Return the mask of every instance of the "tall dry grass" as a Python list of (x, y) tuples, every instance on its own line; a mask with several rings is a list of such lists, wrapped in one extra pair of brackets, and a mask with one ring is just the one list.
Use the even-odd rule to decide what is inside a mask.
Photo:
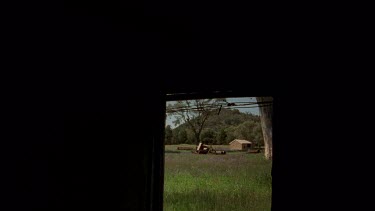
[[(272, 191), (271, 170), (272, 162), (264, 159), (263, 154), (250, 154), (241, 152), (229, 153), (225, 155), (201, 154), (194, 154), (188, 151), (180, 151), (180, 153), (165, 153), (164, 210), (176, 210), (180, 211), (187, 210), (215, 210), (219, 211), (224, 210), (238, 211), (247, 210), (271, 210), (271, 195)], [(175, 146), (166, 146), (167, 152), (177, 151)]]

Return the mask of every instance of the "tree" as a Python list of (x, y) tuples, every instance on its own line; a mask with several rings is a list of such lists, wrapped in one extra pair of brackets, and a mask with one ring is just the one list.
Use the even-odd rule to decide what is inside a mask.
[(237, 138), (234, 134), (235, 132), (235, 126), (230, 126), (225, 129), (227, 130), (225, 130), (227, 135), (226, 138), (225, 144), (228, 144), (232, 141)]
[(253, 129), (256, 125), (256, 123), (254, 121), (248, 120), (237, 126), (234, 132), (235, 136), (238, 138), (252, 141), (254, 140), (254, 136)]
[(266, 159), (272, 159), (272, 117), (273, 113), (272, 108), (272, 104), (273, 98), (271, 97), (256, 97), (257, 101), (259, 105), (261, 124), (261, 126), (263, 135), (265, 150), (265, 155)]
[(222, 128), (218, 134), (217, 133), (216, 140), (216, 144), (224, 144), (227, 136), (226, 131)]
[(187, 143), (190, 144), (194, 144), (195, 142), (195, 138), (194, 133), (190, 130), (186, 130), (187, 134)]
[(186, 130), (184, 129), (183, 129), (179, 131), (178, 136), (178, 142), (179, 144), (183, 143), (187, 143), (188, 139)]
[(173, 138), (173, 132), (170, 125), (167, 125), (165, 129), (165, 144), (172, 144)]
[(204, 130), (201, 135), (201, 140), (203, 140), (205, 144), (214, 144), (214, 139), (216, 134), (215, 133), (212, 129), (206, 129), (208, 130)]
[(176, 126), (182, 123), (186, 123), (194, 134), (196, 145), (201, 141), (201, 134), (207, 120), (210, 116), (214, 114), (218, 111), (220, 102), (224, 99), (197, 99), (195, 100), (190, 100), (178, 101), (174, 104), (167, 105), (167, 111), (169, 115), (174, 115), (176, 119), (174, 123)]
[(257, 147), (259, 147), (265, 144), (263, 144), (263, 139), (262, 130), (260, 124), (257, 124), (253, 129), (254, 138), (253, 140), (255, 143)]

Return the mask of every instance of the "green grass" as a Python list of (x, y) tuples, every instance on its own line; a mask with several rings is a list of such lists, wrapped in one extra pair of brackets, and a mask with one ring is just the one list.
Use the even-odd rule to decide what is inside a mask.
[[(180, 153), (165, 153), (164, 210), (169, 211), (175, 210), (177, 211), (192, 210), (196, 211), (200, 210), (233, 211), (258, 210), (265, 211), (271, 209), (271, 195), (272, 191), (271, 184), (271, 175), (270, 175), (272, 163), (264, 159), (263, 153), (255, 154), (250, 154), (241, 152), (229, 153), (225, 155), (201, 154), (194, 154), (189, 151), (180, 151)], [(170, 145), (165, 147), (167, 152), (177, 151), (177, 145)], [(224, 148), (228, 146), (219, 146)]]

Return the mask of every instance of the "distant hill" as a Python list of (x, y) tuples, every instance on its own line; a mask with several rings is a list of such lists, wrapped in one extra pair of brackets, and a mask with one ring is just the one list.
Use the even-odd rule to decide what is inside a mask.
[[(249, 140), (262, 145), (263, 140), (261, 128), (260, 123), (260, 116), (249, 113), (248, 114), (239, 112), (239, 110), (235, 109), (222, 109), (219, 115), (213, 115), (209, 118), (205, 124), (204, 128), (201, 135), (201, 139), (204, 143), (209, 144), (227, 144), (234, 139), (244, 139)], [(166, 137), (165, 144), (180, 144), (182, 143), (195, 144), (195, 140), (192, 132), (187, 123), (184, 123), (173, 129), (167, 126), (166, 131)]]

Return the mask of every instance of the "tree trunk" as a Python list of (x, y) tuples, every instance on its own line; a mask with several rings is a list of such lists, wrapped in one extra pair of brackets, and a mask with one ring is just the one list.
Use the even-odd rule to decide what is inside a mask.
[(201, 143), (200, 142), (200, 134), (195, 133), (196, 143), (197, 144)]
[(272, 124), (273, 106), (268, 104), (263, 105), (262, 102), (266, 102), (273, 101), (273, 97), (256, 97), (258, 103), (261, 103), (259, 105), (261, 124), (262, 132), (264, 141), (265, 151), (265, 155), (266, 159), (271, 159), (272, 161)]

